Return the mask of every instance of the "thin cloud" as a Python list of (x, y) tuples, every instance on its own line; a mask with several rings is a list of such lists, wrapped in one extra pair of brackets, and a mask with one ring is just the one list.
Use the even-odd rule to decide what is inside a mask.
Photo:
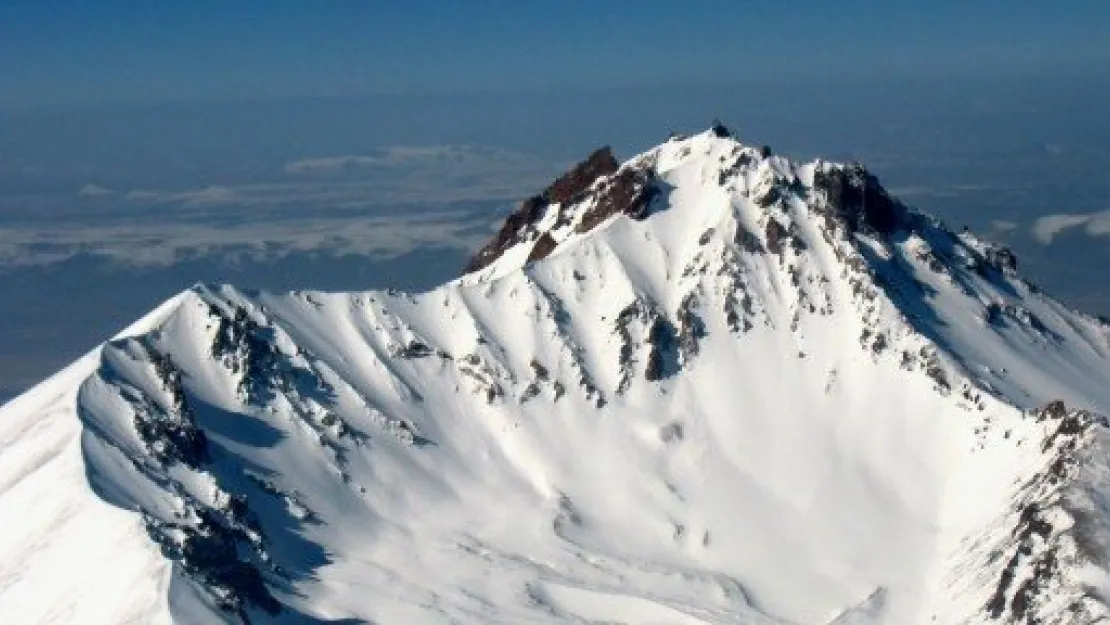
[(198, 206), (231, 205), (242, 203), (242, 198), (237, 190), (225, 186), (210, 186), (201, 189), (173, 192), (146, 191), (140, 190), (132, 191), (127, 194), (126, 199), (130, 201), (162, 204), (167, 203), (179, 204), (183, 206)]
[(517, 178), (510, 176), (473, 177), (466, 180), (428, 177), (401, 178), (391, 181), (349, 181), (274, 183), (217, 186), (180, 190), (135, 190), (126, 194), (125, 199), (132, 204), (173, 205), (189, 208), (224, 206), (237, 207), (261, 207), (302, 206), (308, 209), (353, 209), (402, 203), (438, 203), (458, 201), (514, 200), (543, 188), (550, 176), (537, 175)]
[(461, 211), (443, 211), (411, 215), (388, 215), (355, 219), (303, 219), (256, 223), (247, 221), (235, 225), (179, 222), (96, 226), (92, 227), (14, 228), (0, 230), (0, 267), (46, 265), (61, 262), (79, 255), (93, 255), (136, 267), (168, 266), (185, 259), (203, 258), (244, 259), (271, 261), (299, 253), (321, 253), (336, 257), (354, 255), (376, 258), (393, 258), (420, 248), (472, 250), (481, 245), (493, 227), (491, 220)]
[(392, 146), (376, 150), (369, 154), (328, 156), (303, 159), (287, 162), (283, 169), (288, 174), (330, 174), (358, 172), (366, 170), (419, 169), (433, 168), (449, 172), (497, 172), (509, 170), (548, 169), (548, 164), (532, 155), (496, 148), (442, 145), (438, 146)]
[(100, 197), (109, 196), (114, 194), (113, 190), (90, 183), (88, 184), (78, 191), (78, 197)]
[(356, 170), (360, 168), (372, 167), (379, 163), (379, 158), (367, 156), (334, 156), (321, 158), (305, 159), (289, 162), (284, 165), (284, 171), (289, 174), (331, 173)]
[(888, 190), (893, 196), (907, 200), (912, 200), (916, 198), (951, 198), (969, 194), (983, 193), (992, 190), (992, 186), (975, 184), (962, 184), (960, 185), (936, 186), (916, 186), (894, 187)]
[(1056, 237), (1065, 231), (1079, 227), (1083, 227), (1084, 232), (1091, 237), (1110, 236), (1110, 210), (1084, 214), (1061, 214), (1044, 216), (1035, 221), (1032, 230), (1033, 237), (1044, 245), (1051, 244)]
[(485, 241), (497, 220), (514, 202), (547, 186), (560, 166), (526, 154), (499, 149), (464, 146), (393, 146), (362, 155), (304, 159), (287, 163), (276, 178), (252, 183), (223, 182), (191, 188), (112, 191), (91, 184), (81, 191), (84, 197), (112, 197), (110, 201), (98, 201), (95, 215), (85, 210), (74, 221), (56, 220), (45, 226), (35, 219), (0, 229), (0, 269), (60, 263), (80, 255), (93, 255), (131, 266), (166, 266), (192, 258), (273, 260), (300, 253), (391, 258), (425, 247), (473, 251)]
[(213, 185), (200, 188), (175, 190), (143, 189), (131, 191), (124, 196), (129, 202), (199, 208), (216, 206), (265, 207), (301, 205), (307, 208), (356, 208), (400, 202), (433, 202), (499, 200), (513, 200), (533, 193), (546, 186), (558, 171), (558, 166), (531, 155), (501, 149), (464, 146), (391, 146), (366, 155), (331, 156), (290, 161), (283, 166), (285, 177), (278, 180), (252, 184)]

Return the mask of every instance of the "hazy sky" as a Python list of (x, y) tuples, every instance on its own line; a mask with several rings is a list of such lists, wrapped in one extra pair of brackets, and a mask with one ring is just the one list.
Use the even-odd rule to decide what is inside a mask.
[(393, 93), (540, 90), (601, 86), (662, 86), (770, 78), (796, 80), (887, 76), (1105, 74), (1110, 66), (1110, 3), (1103, 0), (939, 0), (921, 1), (835, 0), (686, 0), (584, 1), (332, 0), (325, 2), (277, 0), (132, 2), (119, 0), (8, 0), (0, 4), (0, 105), (24, 107), (73, 102)]

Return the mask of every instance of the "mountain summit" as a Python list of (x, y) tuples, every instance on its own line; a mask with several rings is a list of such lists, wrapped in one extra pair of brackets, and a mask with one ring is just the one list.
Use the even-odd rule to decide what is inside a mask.
[(676, 137), (623, 163), (604, 148), (517, 208), (459, 278), (427, 293), (250, 293), (227, 286), (196, 286), (0, 410), (0, 623), (650, 623), (770, 625), (1083, 624), (1110, 620), (1110, 470), (1106, 415), (1110, 410), (1110, 326), (1062, 306), (1020, 277), (1013, 254), (902, 205), (864, 167), (818, 161), (801, 164), (742, 143), (719, 124), (698, 136)]

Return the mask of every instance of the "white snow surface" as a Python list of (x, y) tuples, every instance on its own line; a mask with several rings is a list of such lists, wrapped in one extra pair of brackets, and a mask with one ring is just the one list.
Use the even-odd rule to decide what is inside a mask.
[[(910, 211), (893, 234), (831, 225), (817, 176), (846, 166), (821, 162), (798, 165), (709, 132), (667, 142), (622, 165), (652, 171), (661, 191), (642, 221), (617, 214), (585, 234), (575, 228), (593, 200), (550, 208), (528, 237), (490, 266), (426, 293), (250, 293), (227, 286), (196, 286), (56, 375), (0, 409), (0, 623), (572, 623), (802, 625), (879, 625), (1107, 622), (1110, 477), (1101, 425), (1067, 432), (1068, 418), (1046, 418), (1036, 409), (1062, 399), (1070, 414), (1110, 413), (1110, 328), (1049, 298), (991, 259), (992, 246)], [(546, 259), (526, 264), (532, 243), (546, 231), (558, 244)], [(280, 609), (250, 596), (252, 574)], [(769, 219), (782, 225), (781, 251), (769, 238)], [(231, 536), (212, 549), (193, 547), (215, 535)]]

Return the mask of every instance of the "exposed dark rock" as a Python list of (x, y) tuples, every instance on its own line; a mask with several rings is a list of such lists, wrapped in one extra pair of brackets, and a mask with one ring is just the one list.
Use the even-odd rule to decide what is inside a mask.
[(1067, 416), (1067, 408), (1063, 401), (1059, 400), (1056, 400), (1049, 403), (1040, 411), (1038, 420), (1042, 420), (1046, 418), (1051, 419), (1061, 419)]
[(526, 200), (508, 217), (496, 235), (471, 259), (464, 271), (469, 273), (484, 268), (499, 258), (504, 251), (533, 235), (534, 225), (544, 216), (551, 205), (571, 203), (588, 190), (599, 178), (616, 172), (620, 165), (607, 145), (597, 150), (558, 179), (541, 193)]
[(746, 293), (743, 298), (737, 298), (730, 293), (725, 302), (726, 322), (733, 333), (742, 333), (751, 330), (754, 326), (750, 319), (752, 315), (748, 312), (741, 313), (741, 306), (747, 311), (751, 311), (750, 297)]
[(319, 400), (327, 402), (334, 398), (334, 389), (310, 369), (294, 365), (288, 355), (282, 353), (275, 343), (275, 329), (256, 323), (244, 309), (238, 307), (230, 318), (213, 307), (209, 312), (217, 318), (219, 324), (210, 350), (213, 357), (239, 377), (238, 389), (251, 404), (264, 404), (279, 393), (315, 396)]
[[(536, 397), (541, 393), (541, 388), (538, 382), (547, 382), (550, 378), (550, 374), (547, 368), (534, 359), (530, 363), (530, 368), (533, 374), (535, 381), (529, 383), (524, 390), (521, 397), (521, 402), (526, 401)], [(556, 393), (561, 396), (561, 391)]]
[(169, 407), (163, 407), (141, 396), (127, 398), (134, 411), (134, 425), (136, 432), (149, 453), (163, 465), (178, 462), (196, 468), (208, 460), (207, 438), (203, 430), (197, 426), (192, 408), (183, 387), (182, 374), (167, 355), (160, 353), (151, 344), (143, 343), (143, 347), (153, 365), (160, 383), (171, 399)]
[(767, 249), (771, 252), (777, 255), (781, 255), (783, 248), (783, 242), (788, 234), (787, 229), (780, 224), (777, 220), (772, 218), (768, 220), (765, 232)]
[(149, 452), (162, 464), (180, 462), (195, 469), (208, 460), (207, 438), (203, 430), (196, 426), (191, 414), (188, 410), (178, 409), (171, 413), (166, 413), (145, 405), (143, 410), (136, 410), (134, 421), (136, 431)]
[(655, 183), (655, 177), (653, 171), (627, 168), (611, 178), (598, 192), (597, 200), (585, 213), (576, 229), (580, 232), (588, 232), (611, 216), (622, 213), (634, 219), (642, 219), (647, 216), (649, 204), (659, 191)]
[(649, 381), (657, 381), (674, 375), (680, 367), (679, 358), (679, 351), (676, 347), (679, 341), (675, 327), (664, 316), (656, 315), (648, 333), (649, 350), (645, 372), (645, 378)]
[(731, 130), (719, 120), (714, 120), (710, 128), (713, 135), (719, 138), (729, 138), (733, 136)]
[(699, 341), (707, 335), (704, 320), (696, 313), (699, 303), (695, 293), (690, 293), (682, 300), (677, 315), (679, 327), (678, 332), (680, 351), (683, 362), (687, 362), (699, 353)]
[(888, 235), (899, 228), (906, 216), (906, 209), (887, 194), (876, 178), (859, 165), (847, 168), (835, 168), (816, 172), (814, 178), (814, 188), (825, 196), (827, 215), (836, 222), (844, 224), (850, 232), (860, 231)]
[(503, 252), (519, 242), (525, 240), (529, 227), (542, 218), (549, 204), (541, 194), (524, 200), (517, 209), (507, 217), (501, 228), (491, 241), (484, 246), (471, 260), (465, 268), (465, 272), (477, 271), (487, 266), (496, 260)]
[[(658, 192), (653, 170), (628, 168), (619, 172), (619, 163), (607, 146), (596, 151), (557, 180), (540, 194), (526, 200), (508, 217), (496, 235), (472, 259), (465, 268), (465, 272), (477, 271), (491, 264), (508, 249), (520, 243), (537, 239), (528, 257), (530, 261), (546, 257), (555, 247), (556, 242), (546, 233), (539, 235), (536, 225), (552, 206), (558, 205), (560, 211), (556, 219), (556, 224), (565, 225), (572, 217), (562, 210), (565, 206), (585, 201), (592, 192), (594, 200), (583, 215), (577, 227), (578, 232), (587, 232), (611, 216), (622, 213), (636, 219), (647, 217), (648, 205)], [(591, 192), (591, 188), (602, 178), (610, 178)]]
[(718, 176), (718, 185), (725, 186), (729, 180), (736, 176), (743, 168), (751, 164), (752, 158), (748, 152), (742, 152), (736, 158), (731, 165), (721, 170)]
[(1058, 567), (1055, 552), (1049, 549), (1031, 558), (1035, 545), (1050, 543), (1054, 529), (1053, 525), (1045, 519), (1039, 505), (1032, 503), (1022, 508), (1014, 535), (1014, 552), (1001, 572), (998, 584), (986, 607), (992, 618), (999, 619), (1005, 614), (1007, 606), (1006, 595), (1017, 579), (1017, 573), (1022, 567), (1031, 569), (1027, 576), (1016, 588), (1008, 605), (1013, 622), (1025, 623), (1028, 612), (1036, 598), (1045, 590)]
[(784, 197), (783, 191), (777, 180), (775, 183), (770, 186), (762, 193), (754, 197), (753, 201), (762, 208), (767, 209), (773, 207)]
[(484, 394), (487, 403), (492, 403), (496, 400), (504, 397), (504, 389), (498, 381), (497, 371), (483, 360), (477, 353), (470, 353), (462, 358), (458, 364), (458, 372), (472, 380), (476, 384), (475, 392)]
[(1054, 446), (1058, 446), (1068, 451), (1074, 448), (1074, 440), (1095, 425), (1106, 427), (1110, 425), (1105, 417), (1081, 410), (1069, 411), (1062, 401), (1057, 400), (1047, 405), (1042, 409), (1037, 417), (1039, 421), (1048, 420), (1057, 422), (1057, 427), (1044, 441), (1042, 449), (1046, 451)]
[(424, 358), (432, 356), (435, 352), (432, 348), (425, 343), (417, 339), (413, 339), (406, 345), (397, 351), (397, 357), (408, 359)]
[(239, 388), (252, 403), (262, 403), (272, 397), (274, 390), (272, 386), (285, 360), (269, 339), (267, 331), (251, 319), (244, 309), (238, 308), (231, 318), (218, 314), (219, 324), (211, 350), (212, 355), (229, 367), (233, 373), (240, 374)]
[(758, 237), (738, 223), (736, 229), (734, 236), (734, 241), (741, 249), (750, 254), (759, 254), (764, 252), (763, 247)]
[(888, 346), (888, 340), (886, 334), (882, 333), (879, 333), (872, 344), (871, 348), (874, 353), (878, 354), (883, 352)]
[[(1050, 453), (1053, 460), (1022, 487), (1022, 503), (1015, 510), (1018, 514), (1009, 548), (1012, 552), (1002, 569), (994, 592), (985, 607), (990, 617), (1010, 623), (1043, 623), (1036, 611), (1046, 602), (1055, 600), (1061, 572), (1060, 557), (1074, 558), (1073, 554), (1060, 556), (1065, 534), (1074, 538), (1081, 558), (1100, 557), (1106, 548), (1096, 539), (1092, 544), (1082, 508), (1071, 508), (1068, 503), (1069, 498), (1060, 496), (1080, 464), (1084, 436), (1092, 426), (1107, 427), (1107, 421), (1104, 417), (1081, 410), (1069, 410), (1062, 401), (1054, 401), (1032, 414), (1040, 422), (1054, 422), (1057, 428), (1043, 441), (1042, 452)], [(1053, 524), (1053, 518), (1060, 518), (1061, 507), (1073, 520), (1067, 524)]]
[(537, 361), (533, 359), (530, 363), (530, 366), (536, 378), (540, 380), (547, 380), (549, 377), (549, 370)]
[(999, 581), (991, 598), (985, 607), (988, 613), (994, 619), (1000, 618), (1004, 613), (1006, 606), (1006, 595), (1013, 582), (1015, 571), (1020, 561), (1016, 552), (1003, 569)]
[(558, 203), (565, 204), (576, 200), (578, 196), (586, 192), (599, 178), (615, 173), (619, 167), (619, 161), (613, 156), (610, 146), (605, 146), (597, 150), (584, 160), (558, 179), (544, 192), (543, 196), (548, 202), (553, 204)]
[(553, 237), (548, 233), (545, 232), (536, 242), (528, 256), (527, 261), (530, 262), (546, 258), (556, 248), (557, 244)]
[(616, 392), (620, 395), (629, 388), (632, 380), (638, 343), (634, 340), (634, 328), (647, 329), (643, 339), (644, 347), (647, 351), (644, 375), (648, 381), (656, 381), (673, 376), (680, 368), (680, 343), (677, 329), (669, 320), (651, 305), (641, 300), (636, 300), (621, 311), (615, 321), (616, 332), (621, 338), (621, 345), (619, 355), (619, 364), (621, 375)]
[(918, 259), (926, 263), (929, 269), (935, 273), (947, 273), (946, 268), (942, 262), (936, 257), (936, 255), (930, 252), (923, 252), (918, 255)]
[(1002, 306), (996, 302), (991, 302), (984, 308), (984, 319), (986, 323), (993, 326), (997, 326), (1001, 324), (1003, 320), (1002, 313)]
[(987, 262), (1007, 275), (1016, 273), (1018, 263), (1016, 255), (1008, 248), (1001, 246), (991, 245), (985, 250), (984, 255)]
[(529, 383), (526, 387), (522, 393), (521, 398), (520, 397), (521, 402), (525, 402), (536, 397), (540, 394), (541, 390), (539, 386), (534, 383)]
[(645, 319), (647, 312), (643, 304), (638, 300), (622, 309), (615, 321), (615, 329), (621, 340), (621, 344), (618, 357), (618, 362), (621, 373), (621, 377), (617, 390), (618, 394), (623, 393), (631, 382), (634, 348), (631, 328), (634, 321)]
[(933, 361), (928, 364), (925, 369), (925, 373), (933, 380), (942, 391), (946, 391), (950, 389), (950, 384), (944, 370), (937, 362)]
[(281, 612), (282, 606), (271, 594), (257, 565), (250, 561), (239, 559), (241, 545), (244, 551), (253, 552), (258, 549), (246, 536), (242, 528), (224, 522), (217, 511), (199, 510), (201, 520), (196, 526), (167, 524), (149, 517), (145, 517), (147, 533), (160, 547), (163, 555), (180, 563), (185, 573), (218, 593), (220, 607), (239, 616), (246, 623), (246, 608), (254, 606), (272, 615)]

